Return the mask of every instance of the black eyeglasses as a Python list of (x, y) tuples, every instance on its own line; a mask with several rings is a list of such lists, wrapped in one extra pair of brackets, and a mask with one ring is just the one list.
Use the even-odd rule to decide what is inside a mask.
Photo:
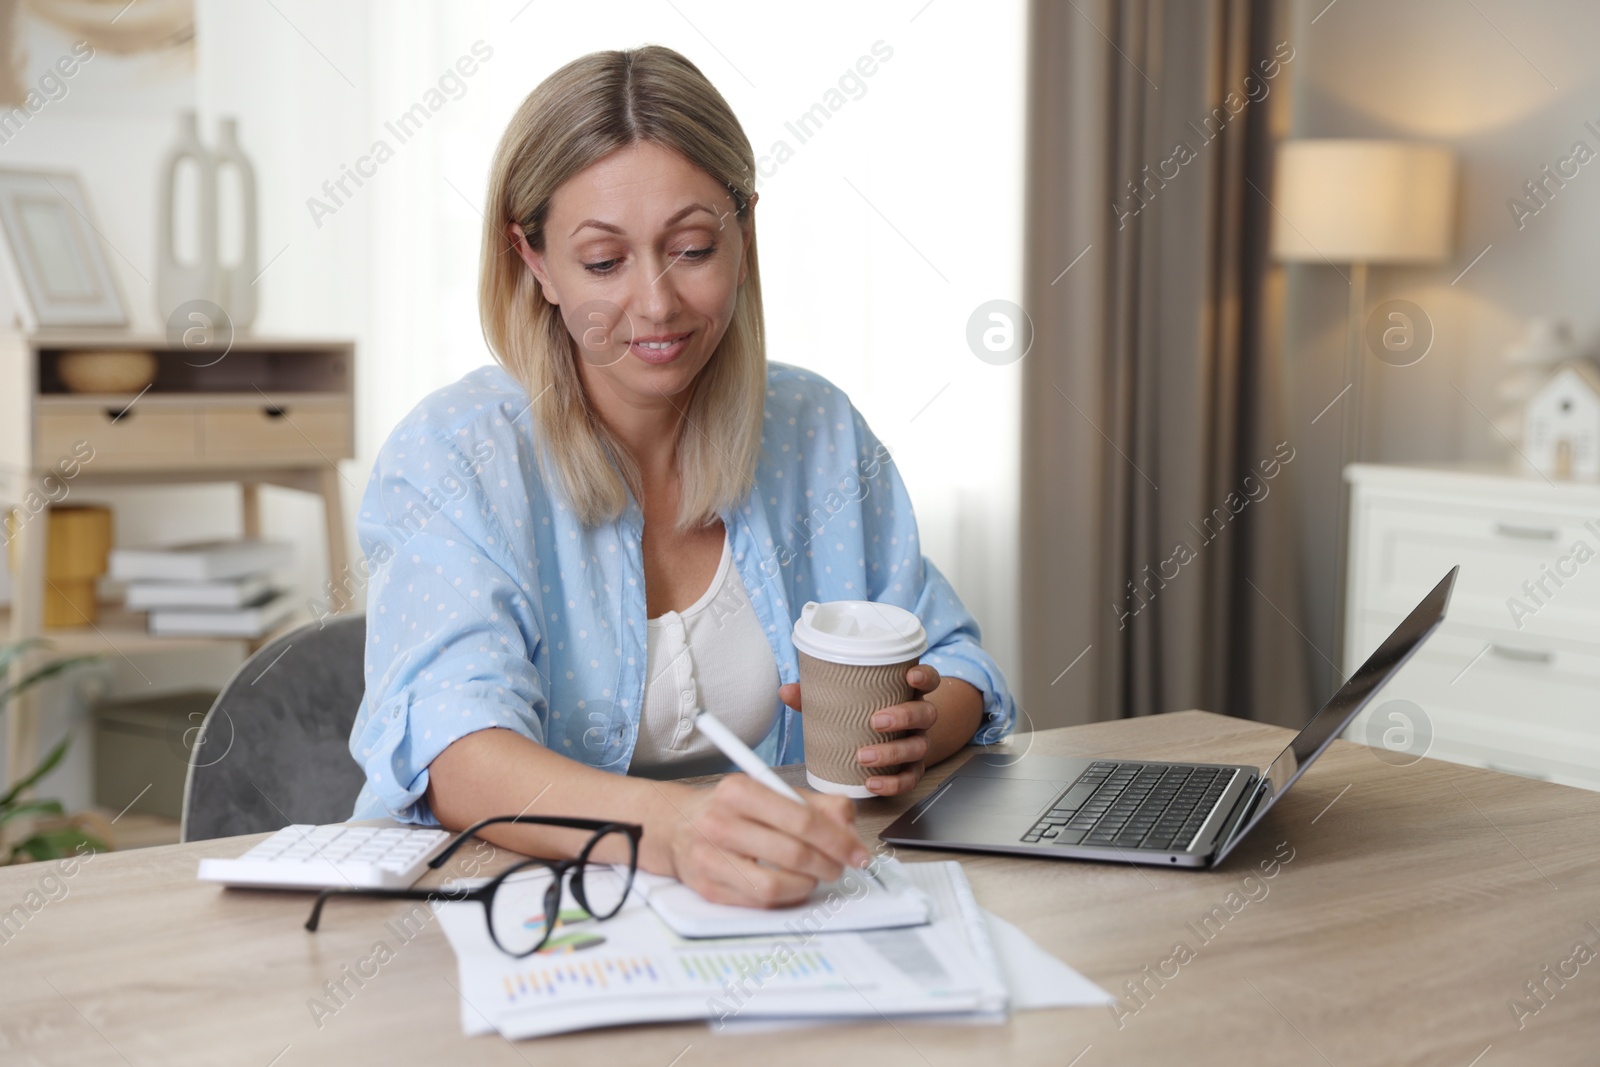
[[(556, 925), (591, 919), (601, 922), (616, 915), (625, 901), (634, 878), (642, 826), (630, 823), (561, 817), (514, 815), (487, 818), (467, 828), (428, 864), (436, 870), (481, 829), (500, 823), (531, 824), (591, 831), (591, 837), (574, 858), (565, 860), (527, 859), (507, 869), (483, 885), (472, 888), (327, 888), (319, 893), (305, 929), (316, 931), (325, 902), (332, 896), (422, 900), (475, 901), (483, 906), (491, 937), (500, 950), (519, 958), (533, 954), (548, 942)], [(626, 872), (613, 863), (591, 858), (597, 851), (626, 854)], [(570, 884), (572, 896), (582, 910), (562, 913), (563, 883)]]

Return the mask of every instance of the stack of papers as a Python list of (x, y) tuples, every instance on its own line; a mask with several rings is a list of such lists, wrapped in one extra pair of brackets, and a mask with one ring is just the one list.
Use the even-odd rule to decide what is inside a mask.
[[(978, 909), (959, 862), (903, 864), (887, 859), (876, 867), (890, 887), (868, 889), (856, 871), (819, 891), (800, 909), (764, 910), (690, 905), (660, 879), (642, 878), (617, 916), (600, 924), (590, 920), (561, 926), (554, 946), (521, 960), (505, 955), (491, 942), (481, 905), (453, 901), (437, 905), (441, 924), (457, 955), (463, 1029), (469, 1035), (495, 1032), (516, 1039), (609, 1025), (704, 1018), (714, 1027), (786, 1025), (866, 1017), (928, 1017), (1001, 1021), (1012, 1008), (1110, 1004), (1110, 995), (1037, 947), (1025, 934)], [(548, 878), (530, 878), (499, 890), (519, 893), (518, 907), (541, 915)], [(663, 914), (676, 923), (723, 924), (756, 932), (738, 936), (688, 937), (674, 929)], [(867, 915), (894, 912), (896, 924), (920, 910), (921, 924), (863, 928)]]

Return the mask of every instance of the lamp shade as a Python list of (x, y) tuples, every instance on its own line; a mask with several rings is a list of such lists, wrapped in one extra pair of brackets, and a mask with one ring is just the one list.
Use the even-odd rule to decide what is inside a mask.
[(1349, 263), (1423, 263), (1444, 261), (1451, 255), (1455, 208), (1456, 162), (1453, 152), (1443, 145), (1385, 140), (1308, 139), (1284, 142), (1278, 149), (1273, 196), (1274, 211), (1273, 255), (1280, 260)]

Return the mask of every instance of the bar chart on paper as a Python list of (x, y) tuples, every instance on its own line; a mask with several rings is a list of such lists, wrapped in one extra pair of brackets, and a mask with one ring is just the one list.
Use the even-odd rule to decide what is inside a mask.
[(688, 983), (720, 989), (725, 981), (739, 982), (746, 975), (760, 976), (765, 984), (799, 988), (826, 988), (840, 983), (839, 972), (828, 952), (818, 949), (803, 949), (789, 953), (783, 959), (764, 952), (742, 948), (728, 951), (679, 951), (673, 955), (683, 978)]
[(804, 948), (778, 956), (762, 949), (741, 946), (737, 948), (680, 949), (664, 953), (577, 957), (569, 953), (542, 960), (531, 960), (500, 978), (507, 1006), (639, 997), (697, 991), (721, 991), (727, 982), (737, 983), (757, 975), (763, 988), (830, 989), (844, 985), (838, 964), (829, 950)]
[(502, 977), (502, 983), (509, 1003), (524, 1003), (593, 998), (615, 992), (633, 994), (665, 988), (660, 970), (649, 956), (631, 955), (577, 959), (567, 954), (549, 960), (534, 962)]

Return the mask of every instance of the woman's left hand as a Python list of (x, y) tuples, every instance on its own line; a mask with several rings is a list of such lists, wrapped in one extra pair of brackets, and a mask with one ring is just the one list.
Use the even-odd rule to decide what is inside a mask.
[[(932, 702), (920, 698), (883, 708), (874, 713), (871, 722), (873, 728), (886, 733), (906, 731), (903, 737), (866, 746), (858, 750), (858, 762), (868, 770), (900, 764), (897, 774), (876, 774), (867, 780), (866, 787), (879, 796), (892, 796), (909, 792), (916, 787), (925, 771), (925, 758), (929, 749), (928, 732), (938, 720), (938, 709)], [(937, 670), (925, 663), (908, 668), (907, 680), (918, 693), (930, 693), (940, 685), (941, 678)], [(785, 704), (797, 711), (802, 710), (799, 683), (789, 683), (780, 687), (779, 694)]]

